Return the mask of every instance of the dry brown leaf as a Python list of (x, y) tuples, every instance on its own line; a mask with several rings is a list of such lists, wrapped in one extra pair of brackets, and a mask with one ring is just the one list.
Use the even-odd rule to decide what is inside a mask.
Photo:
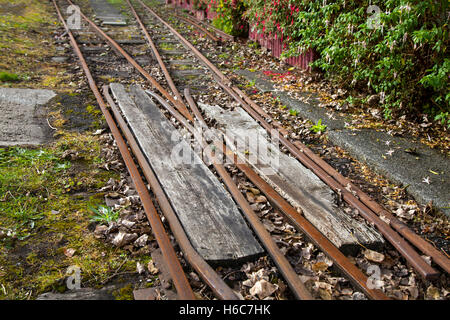
[(258, 281), (257, 281), (253, 287), (249, 291), (252, 296), (258, 296), (259, 299), (263, 299), (273, 294), (278, 288), (278, 286), (271, 283), (263, 279)]
[(154, 265), (153, 261), (151, 260), (150, 260), (147, 266), (149, 272), (153, 275), (155, 275), (159, 273), (159, 271)]
[(364, 255), (366, 259), (373, 262), (380, 263), (385, 259), (385, 256), (382, 254), (372, 250), (368, 249), (367, 248), (364, 252)]
[(329, 265), (324, 262), (318, 262), (312, 265), (312, 267), (313, 271), (317, 272), (320, 271), (322, 272), (327, 270)]
[(438, 300), (440, 297), (439, 289), (431, 285), (431, 286), (427, 288), (427, 290), (426, 294), (429, 299)]

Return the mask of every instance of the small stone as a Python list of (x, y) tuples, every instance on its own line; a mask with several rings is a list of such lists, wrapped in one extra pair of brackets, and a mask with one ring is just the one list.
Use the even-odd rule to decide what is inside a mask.
[(427, 264), (431, 265), (432, 260), (430, 256), (422, 255), (422, 257), (425, 261)]
[(363, 293), (359, 292), (354, 292), (352, 296), (352, 300), (367, 300), (367, 299)]
[(123, 220), (122, 219), (121, 224), (124, 226), (130, 229), (131, 228), (135, 225), (135, 222), (134, 222), (127, 220)]
[(68, 57), (64, 56), (56, 56), (58, 57), (54, 57), (53, 56), (52, 61), (58, 63), (62, 63), (67, 61)]
[(137, 269), (137, 273), (142, 274), (145, 270), (143, 265), (139, 262), (137, 262), (136, 269)]

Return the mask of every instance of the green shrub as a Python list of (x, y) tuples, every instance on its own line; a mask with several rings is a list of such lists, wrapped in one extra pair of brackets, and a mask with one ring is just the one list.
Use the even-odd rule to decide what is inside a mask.
[(205, 1), (208, 9), (217, 13), (217, 17), (212, 21), (213, 26), (222, 30), (228, 34), (238, 36), (242, 35), (246, 35), (248, 31), (248, 26), (243, 19), (243, 15), (246, 9), (245, 3), (241, 0), (212, 0), (210, 1)]
[[(311, 65), (324, 72), (325, 76), (341, 86), (357, 92), (379, 95), (380, 105), (384, 107), (385, 117), (390, 118), (394, 114), (425, 112), (434, 115), (448, 112), (450, 103), (449, 84), (449, 62), (447, 50), (449, 46), (448, 17), (448, 0), (407, 1), (401, 0), (375, 1), (321, 1), (280, 0), (273, 2), (258, 0), (246, 0), (248, 8), (246, 16), (252, 26), (268, 35), (283, 38), (287, 46), (284, 56), (295, 56), (309, 48), (313, 49), (321, 56)], [(369, 5), (376, 5), (381, 10), (377, 16), (368, 11)], [(380, 22), (373, 27), (373, 21)]]

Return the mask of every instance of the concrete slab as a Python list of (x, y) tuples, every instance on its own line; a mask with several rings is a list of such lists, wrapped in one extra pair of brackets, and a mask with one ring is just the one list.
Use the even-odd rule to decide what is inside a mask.
[(49, 90), (21, 89), (15, 88), (0, 88), (0, 146), (29, 145), (39, 145), (48, 141), (51, 132), (46, 119), (44, 105), (57, 95), (53, 91)]
[[(418, 201), (425, 204), (432, 200), (434, 205), (450, 217), (450, 173), (449, 175), (450, 164), (449, 159), (428, 147), (405, 138), (401, 137), (393, 137), (385, 132), (366, 129), (357, 132), (349, 130), (345, 130), (339, 131), (333, 130), (327, 133), (330, 139), (334, 144), (341, 146), (346, 150), (354, 157), (366, 163), (380, 173), (386, 176), (391, 180), (399, 184), (407, 186), (407, 191)], [(414, 149), (417, 151), (413, 154), (404, 151)], [(430, 184), (423, 181), (429, 176)], [(386, 142), (390, 141), (388, 146)]]
[(106, 288), (97, 290), (92, 288), (83, 288), (75, 290), (70, 290), (64, 293), (56, 293), (50, 292), (44, 293), (38, 296), (36, 300), (115, 300), (114, 295), (113, 297), (112, 291), (116, 288), (111, 288)]
[(90, 4), (95, 13), (97, 18), (101, 20), (103, 25), (107, 25), (120, 26), (127, 25), (125, 17), (120, 13), (120, 11), (106, 0), (90, 0)]
[[(345, 122), (350, 122), (350, 118), (336, 114), (330, 115), (327, 109), (319, 106), (317, 97), (310, 93), (305, 92), (305, 96), (309, 97), (308, 103), (293, 98), (285, 92), (276, 90), (270, 80), (262, 72), (234, 71), (249, 80), (254, 80), (257, 88), (265, 92), (269, 91), (290, 109), (295, 109), (302, 118), (310, 120), (315, 123), (322, 118), (322, 124), (327, 125), (327, 133), (331, 142), (349, 152), (354, 158), (366, 163), (375, 171), (400, 185), (407, 186), (407, 191), (420, 203), (424, 205), (432, 201), (435, 207), (450, 217), (450, 183), (449, 176), (450, 160), (436, 151), (408, 137), (393, 137), (385, 132), (372, 129), (353, 131), (346, 129)], [(418, 154), (411, 154), (404, 151), (408, 149), (416, 149)], [(429, 176), (430, 184), (423, 181)], [(391, 154), (387, 152), (391, 150), (395, 151)]]

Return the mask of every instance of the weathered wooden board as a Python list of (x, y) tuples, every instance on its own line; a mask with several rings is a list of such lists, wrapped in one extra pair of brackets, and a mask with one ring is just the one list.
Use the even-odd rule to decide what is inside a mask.
[[(269, 140), (267, 132), (249, 115), (242, 108), (238, 108), (233, 111), (225, 111), (220, 107), (198, 104), (208, 117), (216, 120), (220, 130), (223, 134), (228, 146), (237, 152), (241, 159), (246, 162), (293, 206), (302, 210), (305, 217), (334, 244), (346, 253), (354, 252), (363, 245), (367, 247), (378, 248), (384, 243), (382, 236), (372, 227), (361, 223), (336, 207), (335, 202), (336, 195), (330, 188), (308, 169), (301, 164), (298, 160), (283, 153)], [(250, 140), (254, 143), (244, 142)]]
[(132, 86), (128, 93), (122, 84), (111, 84), (110, 87), (127, 121), (170, 201), (193, 246), (204, 259), (210, 262), (224, 263), (248, 259), (261, 254), (263, 250), (249, 228), (234, 201), (218, 180), (201, 160), (193, 151), (188, 143), (184, 141), (175, 127), (171, 124), (143, 90), (137, 86)]

